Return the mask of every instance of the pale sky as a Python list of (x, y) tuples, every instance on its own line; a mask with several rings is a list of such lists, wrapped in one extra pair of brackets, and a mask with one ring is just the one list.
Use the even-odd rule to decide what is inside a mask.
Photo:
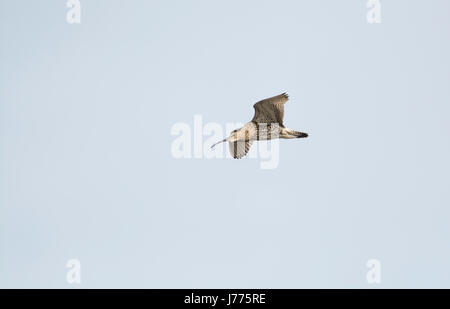
[[(450, 59), (450, 2), (414, 0), (381, 1), (381, 24), (367, 24), (366, 1), (255, 1), (197, 1), (81, 0), (81, 24), (67, 24), (65, 0), (32, 1), (0, 0), (0, 287), (7, 288), (365, 288), (450, 287), (450, 194), (448, 189), (450, 170)], [(279, 141), (280, 161), (276, 170), (262, 170), (258, 159), (175, 159), (171, 153), (171, 127), (180, 121), (193, 126), (194, 115), (201, 115), (204, 123), (244, 123), (252, 118), (255, 101), (287, 91), (291, 98), (286, 104), (285, 125), (310, 134), (307, 139)], [(372, 258), (381, 261), (381, 284), (368, 284), (366, 262)], [(68, 284), (66, 262), (78, 258), (81, 266), (81, 284)]]

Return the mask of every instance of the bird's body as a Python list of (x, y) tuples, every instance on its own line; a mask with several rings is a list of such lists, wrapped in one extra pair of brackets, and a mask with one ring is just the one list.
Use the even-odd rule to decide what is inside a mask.
[(244, 125), (242, 128), (232, 131), (229, 137), (213, 145), (212, 147), (222, 142), (228, 141), (233, 158), (241, 158), (247, 154), (254, 140), (269, 140), (277, 138), (289, 139), (307, 137), (308, 134), (290, 129), (285, 127), (283, 123), (284, 111), (284, 105), (288, 99), (288, 95), (284, 92), (283, 94), (262, 100), (254, 104), (255, 114), (252, 120)]

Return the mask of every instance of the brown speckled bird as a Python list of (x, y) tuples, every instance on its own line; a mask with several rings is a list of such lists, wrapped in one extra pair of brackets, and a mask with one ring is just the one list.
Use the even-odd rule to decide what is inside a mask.
[(233, 158), (239, 159), (245, 156), (248, 152), (254, 140), (268, 140), (278, 138), (288, 139), (309, 137), (307, 133), (299, 132), (285, 127), (283, 123), (284, 111), (284, 105), (288, 100), (288, 95), (285, 93), (259, 101), (253, 105), (255, 112), (253, 119), (241, 128), (232, 131), (229, 137), (212, 145), (211, 149), (218, 144), (228, 141), (230, 152)]

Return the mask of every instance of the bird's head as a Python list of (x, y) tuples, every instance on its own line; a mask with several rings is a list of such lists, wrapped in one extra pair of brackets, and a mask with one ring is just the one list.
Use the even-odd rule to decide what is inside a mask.
[(238, 140), (238, 132), (239, 130), (237, 129), (232, 131), (227, 139), (227, 141), (232, 142), (234, 142)]

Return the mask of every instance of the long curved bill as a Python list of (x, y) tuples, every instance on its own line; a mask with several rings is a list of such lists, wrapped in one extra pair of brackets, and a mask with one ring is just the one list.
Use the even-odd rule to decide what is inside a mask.
[(211, 146), (211, 150), (212, 149), (217, 145), (226, 141), (228, 139), (224, 139), (222, 140), (218, 142), (217, 142)]

